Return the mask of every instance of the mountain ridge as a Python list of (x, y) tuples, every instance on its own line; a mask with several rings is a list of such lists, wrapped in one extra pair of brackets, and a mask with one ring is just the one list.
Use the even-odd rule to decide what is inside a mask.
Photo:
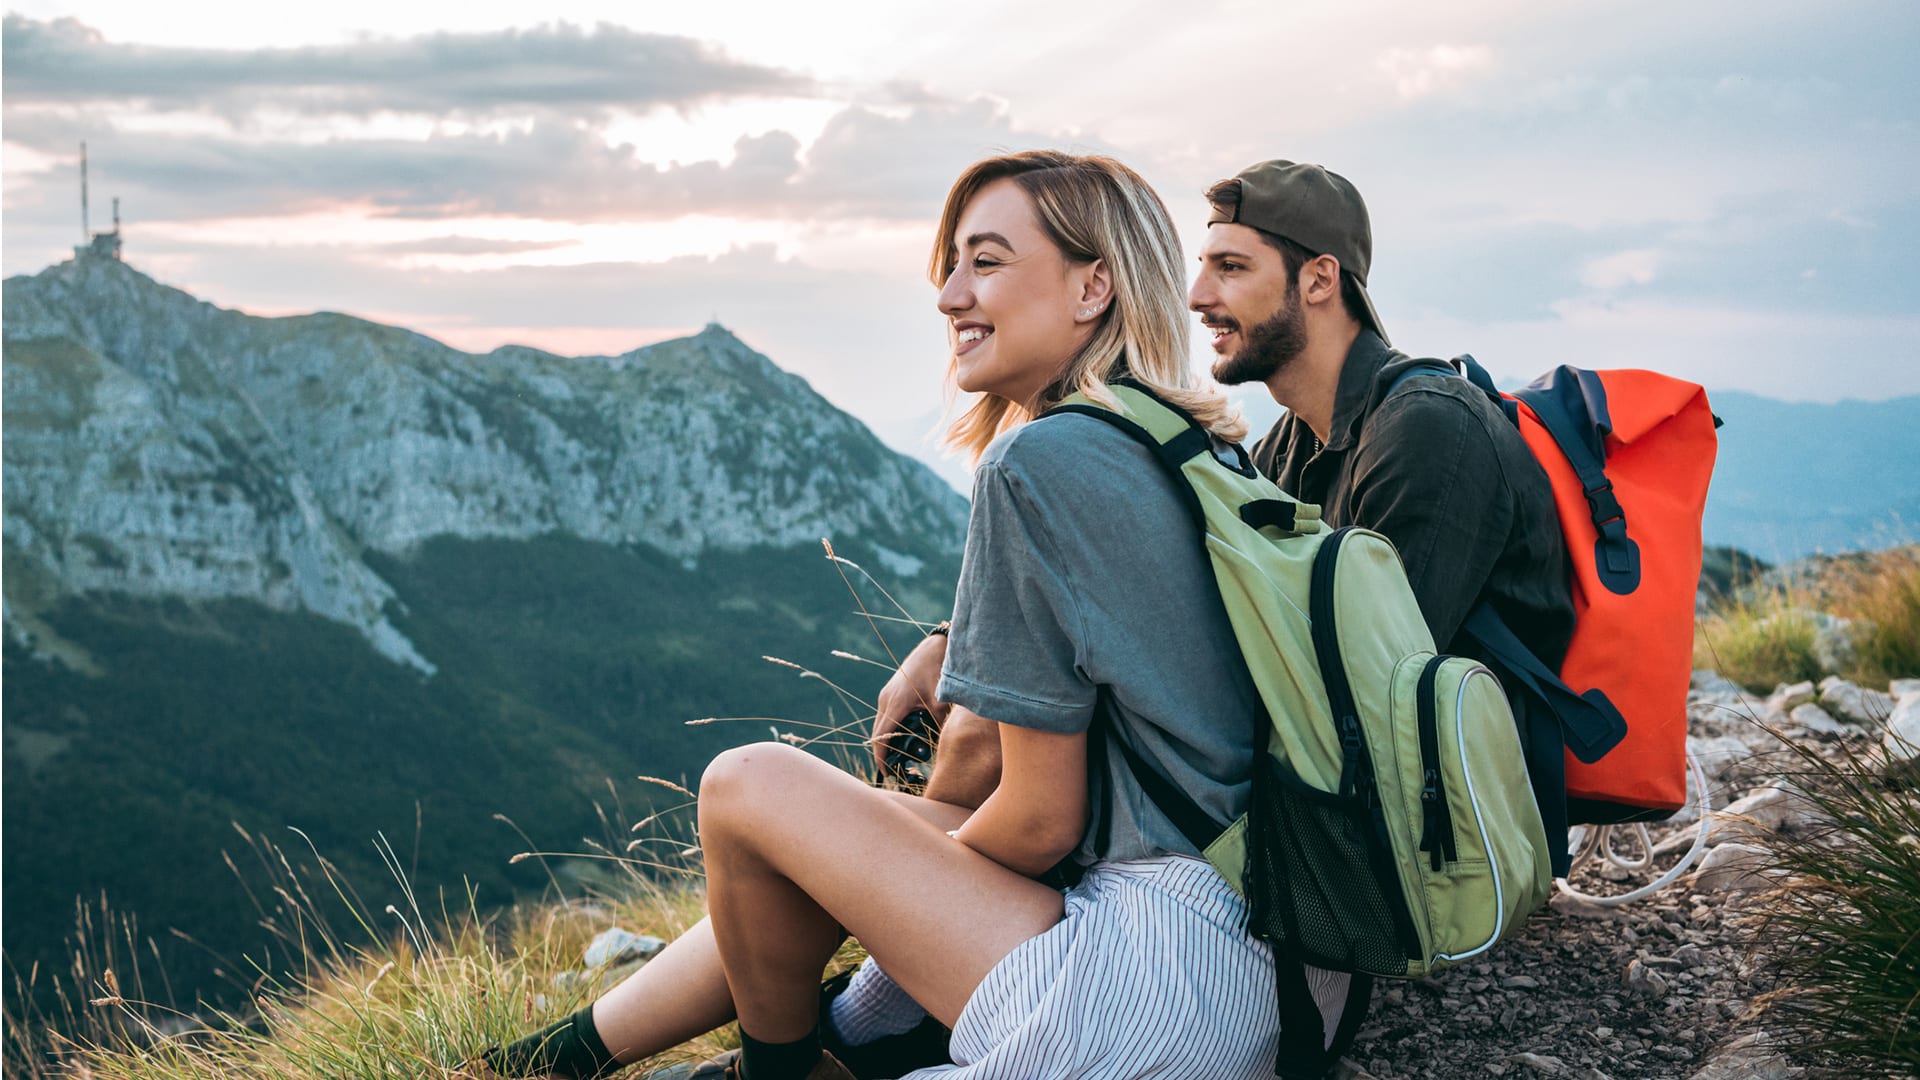
[[(414, 332), (332, 312), (270, 319), (218, 308), (111, 259), (80, 259), (7, 281), (7, 470), (22, 496), (9, 499), (5, 541), (72, 590), (253, 599), (283, 610), (306, 609), (354, 626), (385, 655), (430, 673), (434, 669), (384, 614), (393, 592), (359, 557), (362, 549), (400, 555), (435, 535), (520, 539), (551, 532), (607, 543), (643, 543), (686, 559), (760, 544), (791, 545), (847, 532), (867, 536), (897, 572), (958, 551), (966, 505), (922, 466), (892, 453), (862, 425), (719, 326), (612, 357), (564, 357), (521, 346), (465, 354)], [(109, 518), (62, 497), (86, 489)], [(935, 552), (915, 551), (930, 535), (942, 538)]]

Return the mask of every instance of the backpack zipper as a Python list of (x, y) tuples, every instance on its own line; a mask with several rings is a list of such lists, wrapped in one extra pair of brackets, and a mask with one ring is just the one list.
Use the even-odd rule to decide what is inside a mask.
[[(1488, 861), (1489, 875), (1495, 894), (1494, 906), (1495, 920), (1494, 927), (1486, 940), (1475, 948), (1459, 953), (1437, 953), (1435, 959), (1453, 962), (1470, 958), (1486, 951), (1500, 939), (1506, 926), (1506, 904), (1500, 863), (1487, 832), (1487, 825), (1475, 791), (1469, 757), (1462, 755), (1461, 764), (1469, 803), (1473, 812), (1473, 821), (1479, 832), (1482, 848)], [(1465, 700), (1468, 688), (1474, 679), (1484, 677), (1492, 681), (1497, 692), (1504, 693), (1498, 681), (1487, 668), (1481, 667), (1472, 671), (1461, 681), (1456, 702), (1456, 738), (1464, 745), (1464, 728)]]
[(1435, 655), (1423, 668), (1416, 689), (1419, 737), (1423, 770), (1422, 806), (1423, 826), (1419, 850), (1431, 853), (1431, 870), (1441, 872), (1445, 862), (1457, 861), (1457, 852), (1441, 767), (1438, 739), (1435, 688), (1439, 669), (1448, 657)]

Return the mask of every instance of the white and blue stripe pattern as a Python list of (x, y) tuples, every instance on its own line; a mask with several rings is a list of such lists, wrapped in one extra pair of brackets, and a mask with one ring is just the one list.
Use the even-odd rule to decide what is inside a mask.
[[(1245, 904), (1207, 862), (1182, 855), (1098, 864), (1067, 895), (1063, 921), (1016, 948), (991, 970), (968, 1001), (952, 1037), (953, 1065), (917, 1070), (905, 1080), (1118, 1080), (1122, 1078), (1267, 1079), (1272, 1077), (1278, 1034), (1273, 962), (1269, 948), (1245, 933)], [(1310, 983), (1332, 1033), (1340, 1014), (1350, 977), (1308, 968)]]

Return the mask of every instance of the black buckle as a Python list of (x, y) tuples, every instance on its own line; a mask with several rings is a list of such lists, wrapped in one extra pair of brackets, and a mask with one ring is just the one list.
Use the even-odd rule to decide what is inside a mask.
[(1613, 521), (1624, 519), (1624, 511), (1613, 491), (1613, 486), (1610, 480), (1606, 480), (1598, 487), (1585, 490), (1585, 497), (1590, 509), (1591, 519), (1596, 526), (1603, 526)]

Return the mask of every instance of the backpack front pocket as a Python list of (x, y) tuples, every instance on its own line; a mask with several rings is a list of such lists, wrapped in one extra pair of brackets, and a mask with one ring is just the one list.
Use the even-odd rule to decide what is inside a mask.
[(1402, 977), (1411, 959), (1423, 958), (1423, 949), (1405, 904), (1377, 801), (1367, 794), (1344, 796), (1305, 785), (1283, 762), (1269, 756), (1261, 758), (1254, 780), (1248, 833), (1263, 840), (1248, 847), (1246, 876), (1250, 931), (1273, 945), (1276, 955), (1331, 969)]

